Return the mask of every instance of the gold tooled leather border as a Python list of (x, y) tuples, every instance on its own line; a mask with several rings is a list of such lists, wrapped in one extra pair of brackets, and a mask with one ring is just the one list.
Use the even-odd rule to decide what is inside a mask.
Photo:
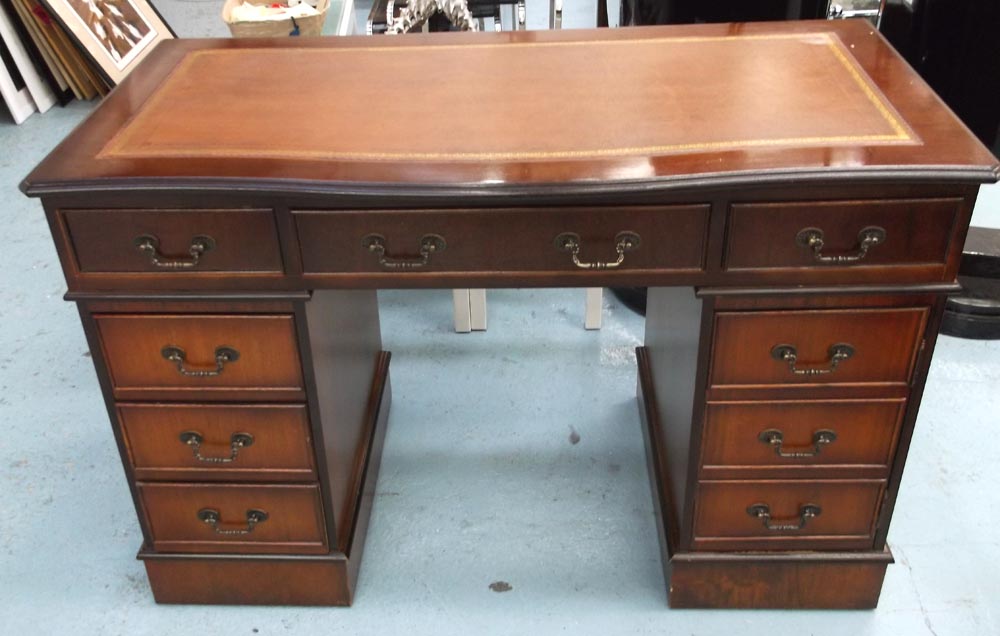
[[(683, 154), (703, 151), (782, 147), (812, 147), (854, 145), (888, 145), (916, 143), (916, 137), (856, 62), (852, 61), (839, 37), (831, 32), (808, 32), (803, 33), (749, 35), (668, 37), (639, 40), (585, 40), (542, 42), (500, 42), (433, 45), (435, 49), (455, 49), (517, 47), (556, 47), (703, 42), (709, 41), (797, 39), (807, 41), (820, 38), (892, 130), (892, 134), (817, 136), (738, 140), (576, 150), (492, 152), (385, 152), (285, 150), (275, 149), (251, 153), (244, 149), (187, 149), (179, 148), (130, 150), (131, 131), (144, 114), (155, 107), (169, 91), (170, 85), (202, 55), (239, 55), (248, 50), (266, 50), (269, 55), (294, 52), (299, 49), (236, 49), (195, 51), (185, 56), (137, 114), (97, 154), (97, 159), (216, 158), (236, 158), (317, 159), (356, 161), (502, 161), (559, 159), (594, 159), (633, 156)], [(426, 46), (394, 46), (335, 47), (320, 49), (325, 52), (396, 52), (427, 48)]]

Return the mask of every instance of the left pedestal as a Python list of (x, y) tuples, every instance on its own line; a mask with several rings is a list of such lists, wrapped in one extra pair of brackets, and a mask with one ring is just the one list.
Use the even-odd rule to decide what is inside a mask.
[(313, 294), (124, 296), (73, 293), (69, 298), (77, 301), (145, 539), (139, 555), (146, 568), (156, 601), (166, 603), (350, 605), (357, 578), (390, 406), (389, 354), (381, 350), (376, 292), (372, 291), (326, 291)]

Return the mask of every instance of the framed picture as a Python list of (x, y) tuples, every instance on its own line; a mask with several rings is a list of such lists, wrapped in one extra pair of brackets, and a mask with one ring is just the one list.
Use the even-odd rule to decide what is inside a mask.
[(112, 86), (121, 82), (138, 62), (151, 52), (160, 41), (176, 37), (148, 0), (42, 0), (50, 11), (62, 24), (83, 52), (90, 58)]

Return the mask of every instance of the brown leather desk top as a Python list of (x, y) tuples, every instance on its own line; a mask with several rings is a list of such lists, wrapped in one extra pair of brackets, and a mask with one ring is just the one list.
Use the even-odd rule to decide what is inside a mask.
[(203, 186), (235, 178), (265, 189), (269, 180), (411, 185), (480, 184), (490, 187), (536, 183), (588, 183), (752, 179), (787, 176), (923, 178), (931, 172), (949, 180), (995, 181), (998, 164), (890, 47), (863, 20), (541, 32), (413, 35), (402, 38), (327, 38), (288, 40), (182, 40), (166, 42), (23, 183), (28, 194), (93, 187), (143, 187), (166, 177), (172, 187)]

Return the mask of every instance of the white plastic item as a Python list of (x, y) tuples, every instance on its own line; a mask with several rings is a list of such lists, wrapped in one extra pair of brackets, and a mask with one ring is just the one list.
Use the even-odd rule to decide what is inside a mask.
[[(15, 64), (17, 70), (23, 79), (26, 86), (19, 91), (15, 86), (12, 78), (4, 67), (3, 76), (0, 80), (4, 99), (10, 108), (16, 123), (21, 123), (36, 110), (44, 113), (56, 103), (56, 97), (35, 68), (5, 9), (0, 5), (0, 35)], [(25, 91), (28, 96), (19, 95)]]

